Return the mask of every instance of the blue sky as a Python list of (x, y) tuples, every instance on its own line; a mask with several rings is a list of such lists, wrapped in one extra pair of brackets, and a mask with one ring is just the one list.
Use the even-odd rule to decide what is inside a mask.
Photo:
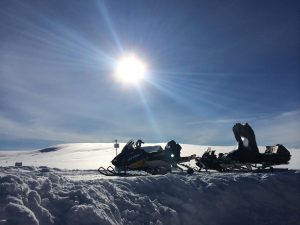
[[(281, 143), (291, 147), (300, 146), (300, 40), (300, 1), (138, 1), (68, 1), (64, 0), (34, 1), (14, 1), (2, 0), (0, 7), (0, 149), (37, 148), (59, 143), (72, 142), (109, 142), (117, 138), (124, 142), (131, 138), (141, 138), (148, 142), (163, 142), (174, 139), (181, 143), (220, 145), (234, 145), (235, 141), (231, 129), (235, 122), (249, 122), (255, 130), (259, 145), (269, 145)], [(122, 55), (134, 52), (148, 64), (148, 79), (138, 85), (122, 85), (114, 81), (113, 72), (117, 61)]]

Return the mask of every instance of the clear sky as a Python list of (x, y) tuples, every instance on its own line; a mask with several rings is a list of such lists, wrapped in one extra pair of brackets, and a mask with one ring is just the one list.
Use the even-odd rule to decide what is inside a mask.
[[(192, 1), (142, 1), (74, 1), (62, 0), (28, 1), (2, 0), (0, 4), (0, 149), (37, 148), (64, 142), (110, 142), (117, 138), (123, 142), (131, 138), (141, 138), (146, 142), (163, 142), (173, 139), (181, 143), (220, 145), (235, 145), (235, 140), (231, 129), (235, 122), (249, 122), (255, 130), (259, 145), (271, 145), (281, 143), (289, 147), (300, 146), (300, 5), (300, 1), (253, 0), (245, 1), (207, 1), (196, 0)], [(116, 83), (113, 74), (119, 58), (127, 53), (134, 53), (144, 61), (148, 69), (148, 78), (136, 85)]]

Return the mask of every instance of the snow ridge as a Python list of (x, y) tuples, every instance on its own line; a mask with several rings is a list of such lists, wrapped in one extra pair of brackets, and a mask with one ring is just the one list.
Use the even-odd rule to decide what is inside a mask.
[(193, 176), (174, 174), (155, 176), (112, 179), (73, 180), (64, 175), (64, 171), (43, 167), (26, 167), (19, 169), (12, 167), (0, 167), (0, 224), (7, 224), (48, 225), (52, 224), (63, 225), (83, 224), (88, 225), (115, 224), (209, 224), (296, 224), (300, 219), (300, 171), (289, 171), (275, 174), (229, 173), (224, 174), (216, 173), (200, 173)]

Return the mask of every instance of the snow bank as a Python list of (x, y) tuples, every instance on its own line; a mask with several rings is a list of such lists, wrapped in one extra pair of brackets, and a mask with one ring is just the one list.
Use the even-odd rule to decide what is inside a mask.
[[(64, 171), (47, 168), (26, 167), (19, 169), (12, 167), (1, 167), (0, 172), (0, 221), (4, 224), (46, 225), (51, 224), (64, 225), (83, 224), (88, 225), (123, 224), (222, 224), (297, 224), (300, 220), (300, 173), (296, 171), (291, 171), (274, 174), (253, 174), (230, 173), (226, 174), (212, 173), (201, 173), (191, 176), (175, 174), (156, 176), (109, 179), (82, 179), (76, 180), (70, 179), (64, 175), (73, 171)], [(82, 176), (86, 173), (82, 170)]]

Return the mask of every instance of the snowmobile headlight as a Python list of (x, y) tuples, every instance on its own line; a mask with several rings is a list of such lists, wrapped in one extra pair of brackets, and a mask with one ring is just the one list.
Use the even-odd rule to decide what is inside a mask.
[(174, 156), (174, 154), (171, 154), (172, 159)]

